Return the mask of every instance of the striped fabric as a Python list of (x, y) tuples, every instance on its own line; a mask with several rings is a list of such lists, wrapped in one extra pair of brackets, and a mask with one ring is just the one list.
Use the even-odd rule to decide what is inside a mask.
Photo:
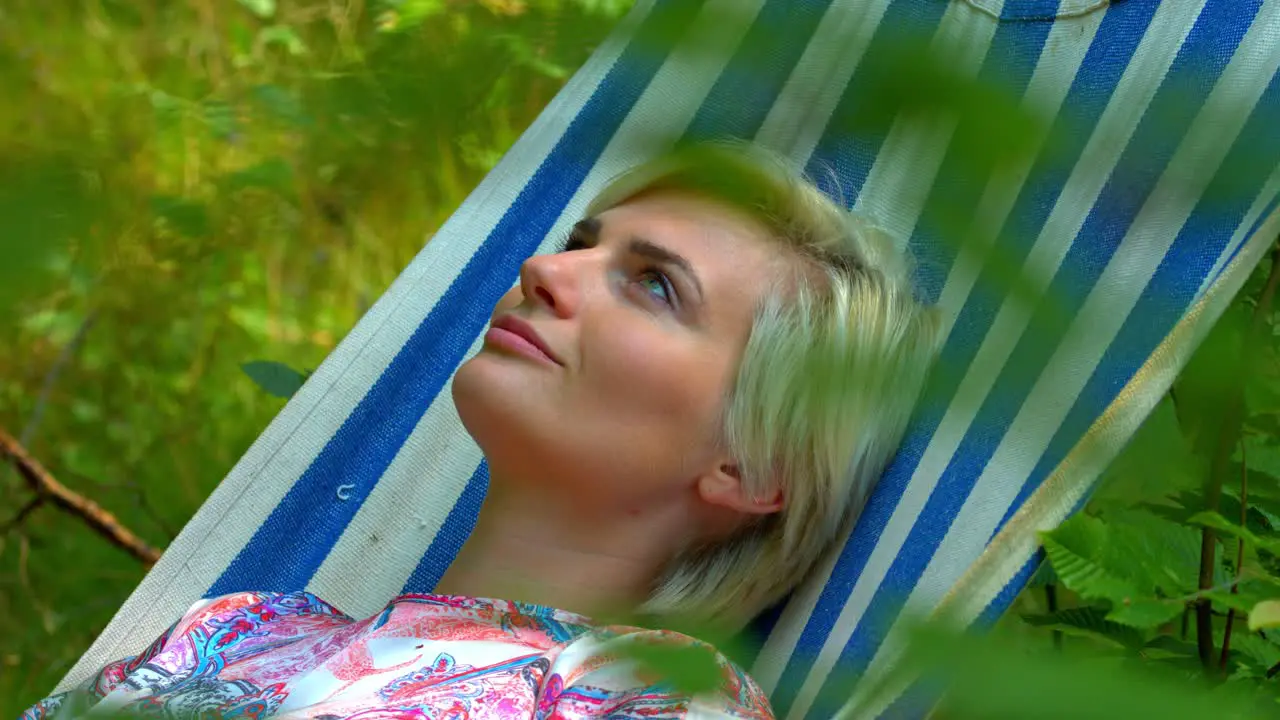
[[(731, 135), (757, 139), (821, 175), (833, 170), (847, 204), (911, 245), (922, 295), (942, 307), (949, 329), (941, 366), (900, 450), (848, 540), (786, 605), (758, 624), (765, 639), (752, 669), (784, 718), (920, 717), (928, 700), (882, 681), (897, 655), (902, 607), (921, 613), (941, 608), (971, 623), (993, 618), (1006, 608), (1037, 564), (1035, 531), (1054, 526), (1082, 503), (1092, 482), (1162, 395), (1195, 345), (1241, 286), (1280, 228), (1280, 0), (643, 0), (290, 402), (200, 510), (65, 681), (64, 686), (111, 658), (135, 652), (198, 597), (238, 590), (312, 590), (353, 615), (370, 614), (399, 592), (430, 590), (471, 530), (488, 476), (480, 455), (455, 416), (448, 387), (454, 369), (476, 349), (491, 306), (514, 282), (522, 259), (550, 248), (608, 178), (679, 139)], [(956, 142), (956, 122), (903, 115), (879, 130), (851, 133), (832, 130), (875, 90), (867, 59), (890, 53), (904, 30), (957, 54), (957, 71), (1009, 87), (1047, 127), (1027, 162), (977, 176)], [(941, 200), (971, 208), (971, 232), (995, 250), (958, 254), (939, 229)], [(1021, 270), (1024, 281), (1014, 296), (990, 256)], [(672, 27), (684, 32), (674, 50), (655, 51)]]

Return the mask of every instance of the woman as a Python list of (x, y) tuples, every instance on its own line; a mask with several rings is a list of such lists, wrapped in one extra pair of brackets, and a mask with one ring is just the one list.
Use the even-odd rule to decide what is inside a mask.
[[(686, 635), (591, 619), (626, 617), (652, 628), (690, 622), (737, 628), (790, 591), (855, 517), (901, 435), (937, 343), (937, 319), (913, 300), (904, 260), (884, 237), (864, 226), (770, 153), (744, 145), (720, 143), (686, 147), (617, 178), (594, 200), (559, 252), (526, 260), (517, 286), (497, 305), (481, 351), (458, 369), (451, 391), (462, 422), (484, 452), (491, 474), (490, 490), (474, 532), (432, 595), (399, 596), (375, 617), (356, 622), (309, 593), (243, 593), (201, 602), (139, 657), (111, 664), (77, 692), (47, 699), (26, 713), (32, 719), (92, 709), (206, 717), (450, 717), (489, 718), (772, 717), (762, 691), (726, 658)], [(695, 691), (656, 675), (639, 657), (656, 649), (705, 653), (715, 681)]]

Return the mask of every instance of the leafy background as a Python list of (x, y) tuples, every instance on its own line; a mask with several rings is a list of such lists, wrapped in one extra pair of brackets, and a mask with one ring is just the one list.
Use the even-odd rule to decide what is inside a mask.
[[(258, 387), (241, 366), (254, 361), (302, 370), (317, 366), (605, 36), (629, 3), (618, 0), (311, 1), (11, 0), (0, 7), (0, 183), (0, 427), (21, 440), (58, 480), (98, 502), (154, 547), (165, 546), (285, 402)], [(12, 716), (53, 687), (145, 573), (141, 564), (57, 509), (45, 505), (0, 534), (0, 717)], [(16, 472), (0, 469), (0, 523), (7, 523), (32, 497)]]
[[(614, 25), (628, 0), (110, 0), (8, 0), (0, 12), (0, 308), (0, 427), (16, 437), (64, 484), (101, 504), (154, 548), (166, 545), (301, 382), (345, 334)], [(1044, 537), (1048, 562), (987, 639), (959, 639), (926, 627), (903, 671), (928, 672), (950, 689), (941, 717), (1276, 717), (1280, 660), (1280, 316), (1272, 308), (1274, 263), (1267, 260), (1077, 517)], [(0, 714), (14, 715), (51, 689), (146, 572), (142, 564), (52, 505), (38, 505), (18, 473), (0, 468)], [(883, 57), (872, 101), (845, 122), (851, 133), (890, 122), (899, 112), (959, 112), (957, 136), (979, 173), (991, 169), (990, 128), (998, 128), (1004, 153), (1035, 133), (998, 89), (951, 84), (947, 68), (904, 38), (899, 52)], [(664, 657), (655, 661), (695, 682), (698, 661)], [(943, 208), (935, 220), (960, 227), (966, 208)], [(1012, 270), (1007, 279), (1016, 298), (1020, 280)]]

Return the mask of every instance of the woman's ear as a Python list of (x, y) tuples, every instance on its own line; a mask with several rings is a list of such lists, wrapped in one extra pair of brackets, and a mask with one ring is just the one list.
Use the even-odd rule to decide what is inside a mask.
[(774, 486), (761, 496), (752, 496), (743, 483), (738, 465), (731, 462), (724, 462), (715, 469), (699, 478), (697, 488), (699, 496), (704, 502), (745, 514), (762, 515), (778, 512), (785, 506), (782, 490)]

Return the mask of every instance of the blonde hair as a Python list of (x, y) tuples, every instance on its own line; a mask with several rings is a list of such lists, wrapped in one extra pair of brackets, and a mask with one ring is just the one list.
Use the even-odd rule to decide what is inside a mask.
[(791, 591), (854, 520), (901, 439), (939, 341), (938, 314), (913, 299), (908, 259), (887, 236), (825, 195), (781, 156), (738, 140), (691, 145), (641, 165), (616, 178), (589, 204), (589, 216), (646, 192), (662, 190), (688, 192), (730, 205), (758, 220), (798, 261), (795, 276), (780, 280), (759, 305), (723, 417), (723, 440), (749, 492), (758, 497), (780, 488), (785, 499), (783, 509), (750, 524), (727, 540), (689, 549), (669, 564), (641, 612), (660, 616), (745, 622)]

